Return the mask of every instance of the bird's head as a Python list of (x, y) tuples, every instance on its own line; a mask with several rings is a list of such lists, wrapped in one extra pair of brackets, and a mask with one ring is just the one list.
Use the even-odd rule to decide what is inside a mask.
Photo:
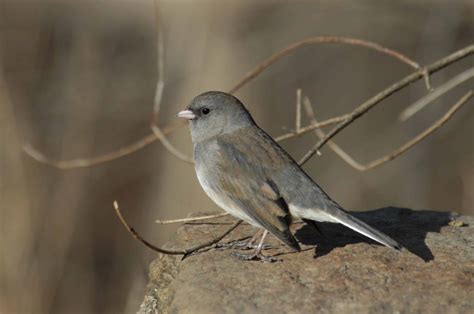
[(227, 93), (215, 91), (210, 91), (196, 96), (186, 108), (178, 113), (176, 116), (190, 120), (190, 127), (193, 143), (196, 143), (219, 135), (225, 133), (230, 133), (244, 127), (254, 125), (254, 121), (245, 107), (236, 97)]

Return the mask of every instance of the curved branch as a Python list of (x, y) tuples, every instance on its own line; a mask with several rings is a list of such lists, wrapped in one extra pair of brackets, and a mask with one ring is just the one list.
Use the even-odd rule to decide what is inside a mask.
[(229, 93), (233, 94), (239, 90), (245, 85), (259, 75), (270, 66), (284, 57), (305, 46), (321, 44), (344, 44), (365, 47), (385, 54), (395, 58), (415, 69), (419, 69), (421, 65), (399, 52), (376, 43), (360, 39), (334, 36), (319, 36), (305, 39), (294, 43), (273, 54), (255, 67), (255, 68), (248, 72), (236, 85), (229, 90)]
[[(87, 159), (57, 160), (49, 158), (28, 143), (23, 146), (24, 152), (36, 161), (49, 165), (62, 170), (68, 170), (93, 166), (120, 158), (135, 152), (158, 140), (154, 133), (148, 135), (129, 145), (122, 147), (117, 150), (95, 157)], [(168, 134), (186, 124), (186, 121), (177, 121), (166, 126), (162, 130), (162, 134)]]
[(157, 29), (156, 33), (157, 39), (156, 38), (157, 46), (157, 75), (158, 77), (156, 85), (152, 114), (152, 123), (157, 124), (161, 107), (163, 92), (165, 84), (164, 75), (164, 41), (163, 34), (162, 30), (163, 26), (159, 17), (159, 10), (158, 5), (156, 0), (154, 2), (156, 27)]
[(414, 115), (421, 110), (427, 105), (454, 88), (470, 79), (474, 78), (474, 67), (461, 73), (443, 84), (435, 89), (430, 93), (408, 107), (400, 114), (399, 119), (405, 121)]
[[(28, 155), (37, 161), (63, 170), (67, 170), (93, 166), (114, 160), (135, 152), (158, 140), (154, 133), (152, 133), (131, 144), (108, 153), (96, 157), (90, 158), (67, 160), (56, 160), (48, 157), (33, 147), (28, 143), (24, 145), (23, 149)], [(419, 68), (418, 64), (400, 53), (377, 44), (356, 39), (333, 37), (317, 37), (304, 40), (291, 45), (274, 54), (252, 70), (240, 81), (230, 91), (235, 92), (266, 69), (269, 66), (291, 52), (305, 45), (320, 43), (343, 43), (344, 39), (349, 44), (369, 47), (375, 50), (387, 53), (392, 56), (413, 67)], [(294, 132), (290, 132), (276, 137), (278, 141), (294, 137), (308, 132), (312, 130), (337, 123), (341, 123), (338, 130), (333, 129), (327, 136), (332, 137), (354, 120), (354, 112), (328, 119), (317, 124), (310, 125), (306, 127), (302, 127), (298, 133)], [(473, 52), (473, 44), (439, 61), (443, 61), (438, 70), (465, 57)], [(176, 121), (167, 126), (162, 129), (162, 133), (165, 135), (185, 125), (187, 121)], [(416, 76), (416, 81), (419, 77), (425, 77), (434, 72), (426, 67), (412, 74)], [(374, 105), (390, 95), (386, 95), (380, 99), (376, 98), (379, 94), (359, 107), (369, 104), (375, 101)], [(155, 104), (160, 103), (161, 99), (161, 94), (157, 93), (155, 96)], [(310, 151), (302, 161), (305, 162), (315, 153)], [(323, 146), (326, 140), (317, 144), (316, 151)], [(396, 90), (398, 90), (412, 82), (410, 81)], [(154, 110), (159, 110), (159, 105), (154, 107)], [(157, 97), (160, 101), (157, 103)]]
[(171, 255), (182, 255), (186, 256), (191, 254), (201, 249), (217, 243), (229, 234), (242, 223), (242, 219), (237, 221), (228, 229), (224, 233), (217, 237), (213, 239), (198, 245), (189, 248), (183, 249), (165, 249), (154, 245), (147, 241), (141, 236), (138, 233), (135, 229), (128, 224), (122, 214), (118, 205), (117, 201), (114, 201), (113, 206), (116, 213), (121, 223), (130, 234), (135, 239), (154, 251), (164, 254)]
[(166, 220), (156, 220), (155, 222), (159, 224), (168, 224), (181, 223), (185, 223), (199, 221), (203, 220), (214, 219), (222, 217), (229, 216), (229, 214), (227, 213), (222, 213), (220, 214), (209, 215), (194, 217), (182, 218), (178, 219)]
[(333, 137), (357, 119), (359, 118), (386, 98), (414, 82), (424, 77), (427, 73), (429, 75), (438, 71), (453, 63), (466, 57), (474, 53), (474, 44), (473, 44), (455, 52), (450, 55), (439, 60), (424, 68), (414, 72), (405, 77), (374, 96), (353, 110), (348, 118), (335, 127), (323, 138), (312, 147), (303, 157), (300, 161), (300, 164), (304, 164), (324, 145)]
[(158, 138), (166, 149), (173, 155), (180, 160), (185, 162), (188, 163), (192, 164), (194, 163), (193, 159), (180, 151), (173, 146), (166, 137), (159, 127), (158, 127), (154, 124), (151, 125), (152, 130), (157, 138)]
[[(472, 98), (474, 92), (470, 91), (462, 97), (439, 119), (432, 124), (432, 125), (416, 136), (390, 153), (372, 161), (366, 164), (362, 164), (357, 161), (345, 151), (335, 142), (333, 140), (329, 140), (327, 144), (331, 150), (332, 150), (344, 161), (352, 167), (360, 171), (367, 171), (375, 168), (398, 157), (423, 140), (450, 120), (453, 115), (465, 104)], [(308, 98), (304, 98), (304, 104), (307, 114), (311, 121), (316, 122), (315, 116)], [(324, 138), (325, 134), (322, 130), (318, 129), (314, 131), (319, 138)]]

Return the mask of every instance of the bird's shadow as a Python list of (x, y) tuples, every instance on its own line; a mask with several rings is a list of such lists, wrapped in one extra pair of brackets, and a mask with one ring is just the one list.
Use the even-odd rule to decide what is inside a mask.
[[(411, 252), (417, 255), (425, 261), (430, 261), (434, 259), (434, 256), (429, 248), (425, 243), (425, 239), (428, 232), (440, 232), (441, 227), (448, 225), (451, 219), (451, 214), (448, 212), (439, 212), (428, 210), (415, 211), (410, 209), (393, 207), (388, 207), (364, 212), (351, 212), (352, 215), (356, 217), (391, 237), (404, 246)], [(318, 222), (317, 225), (323, 235), (318, 234), (312, 225), (305, 224), (294, 234), (301, 243), (307, 245), (317, 245), (316, 257), (324, 256), (337, 247), (343, 247), (348, 244), (364, 242), (372, 244), (377, 243), (366, 237), (340, 224)]]

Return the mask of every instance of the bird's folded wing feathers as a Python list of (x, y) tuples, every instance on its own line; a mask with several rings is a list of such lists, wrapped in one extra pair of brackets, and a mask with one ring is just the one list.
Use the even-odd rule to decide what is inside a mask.
[(217, 163), (214, 167), (218, 167), (220, 172), (226, 174), (220, 177), (219, 189), (250, 217), (260, 225), (287, 244), (295, 248), (299, 246), (289, 230), (289, 226), (291, 223), (291, 217), (287, 205), (280, 195), (277, 189), (270, 179), (266, 177), (261, 168), (254, 166), (247, 156), (241, 153), (233, 144), (223, 142), (219, 144), (221, 157), (217, 160), (226, 160), (227, 162)]

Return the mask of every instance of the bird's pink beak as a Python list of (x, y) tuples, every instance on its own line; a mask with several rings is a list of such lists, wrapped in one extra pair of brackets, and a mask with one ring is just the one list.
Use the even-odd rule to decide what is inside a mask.
[(197, 116), (190, 110), (186, 109), (177, 113), (177, 117), (184, 118), (190, 120), (194, 119)]

